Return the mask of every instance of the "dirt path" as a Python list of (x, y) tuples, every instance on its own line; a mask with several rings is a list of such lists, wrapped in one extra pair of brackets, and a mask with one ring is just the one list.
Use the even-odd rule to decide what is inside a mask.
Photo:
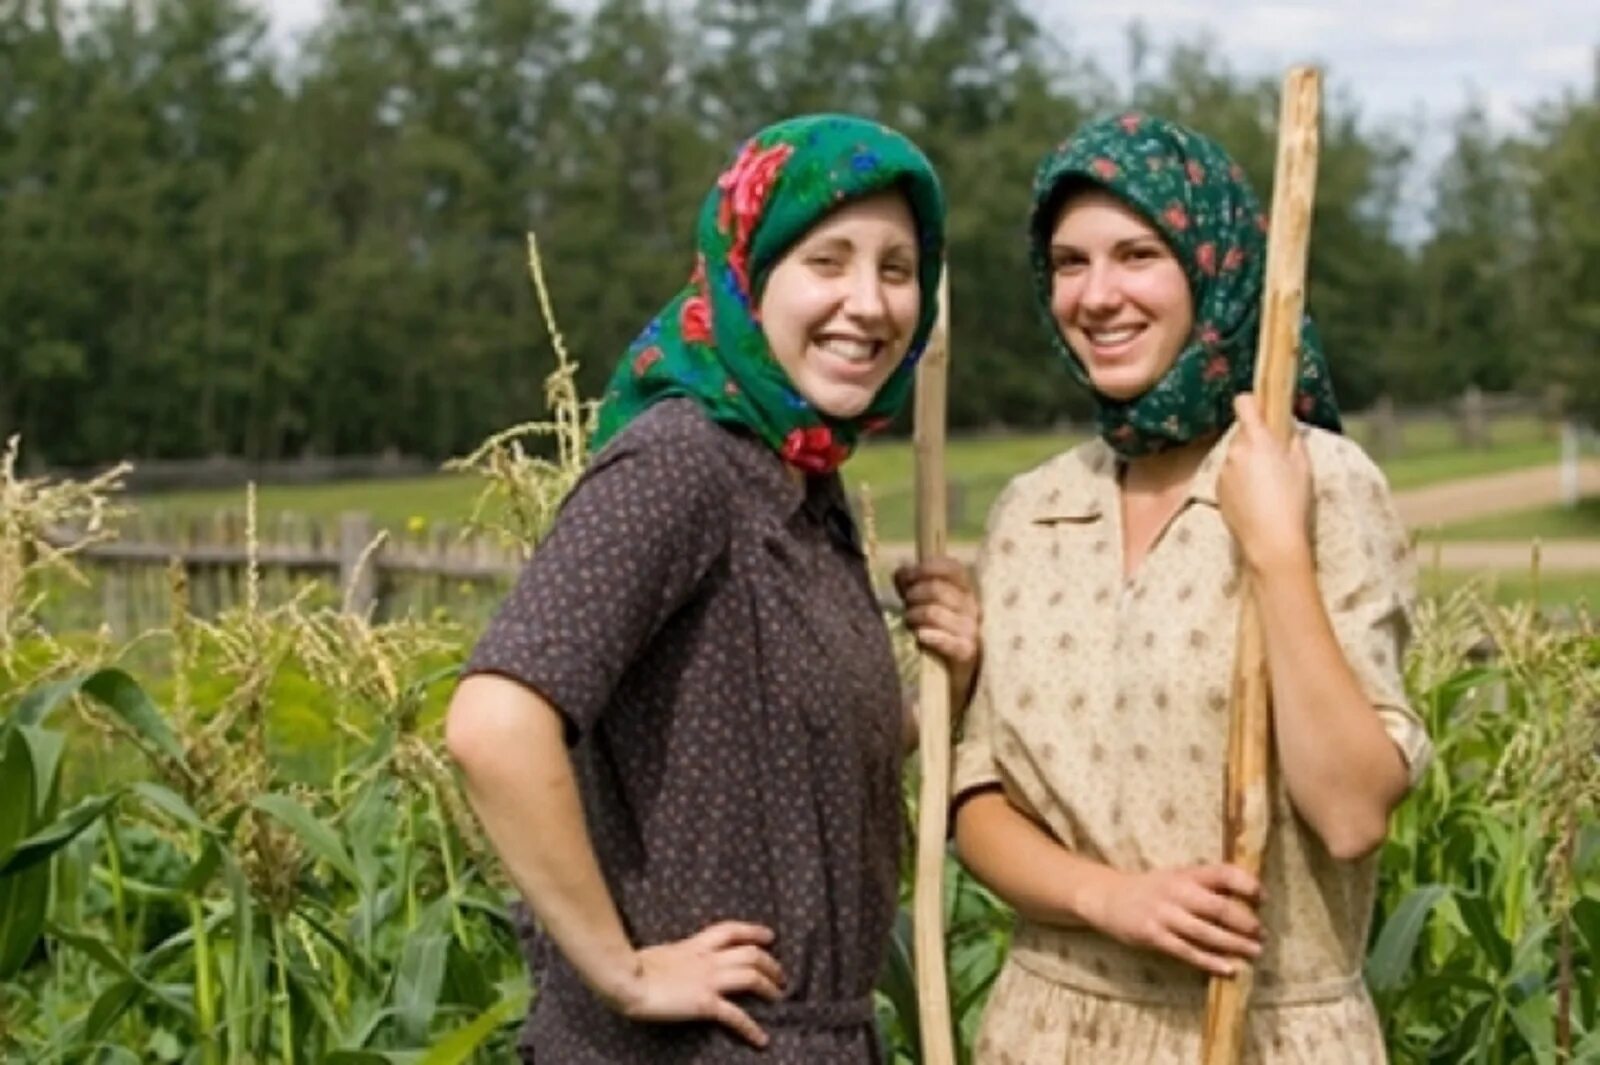
[[(1444, 482), (1396, 493), (1396, 503), (1402, 518), (1410, 528), (1419, 529), (1458, 522), (1493, 514), (1555, 504), (1561, 500), (1560, 467), (1551, 465)], [(1586, 495), (1600, 494), (1600, 459), (1589, 459), (1579, 465), (1579, 491)]]
[[(1444, 543), (1422, 543), (1416, 548), (1419, 567), (1430, 568), (1437, 564), (1441, 570), (1469, 571), (1530, 572), (1532, 565), (1532, 548), (1529, 542), (1472, 541)], [(1554, 541), (1543, 543), (1540, 549), (1540, 570), (1545, 573), (1562, 572), (1600, 572), (1600, 540)]]
[[(1424, 534), (1431, 528), (1493, 514), (1556, 504), (1563, 498), (1559, 467), (1552, 465), (1457, 480), (1396, 493), (1396, 506), (1408, 527)], [(1445, 570), (1527, 571), (1531, 565), (1531, 545), (1527, 542), (1464, 541), (1445, 543), (1425, 542), (1418, 547), (1418, 563), (1424, 566), (1438, 565)], [(1552, 541), (1541, 545), (1541, 570), (1548, 572), (1600, 571), (1600, 540), (1586, 541)], [(877, 554), (880, 566), (890, 568), (914, 556), (914, 546), (908, 543), (880, 543)], [(1580, 465), (1579, 488), (1584, 495), (1600, 495), (1600, 460), (1590, 459)], [(970, 562), (976, 553), (976, 543), (963, 542), (950, 544), (954, 557)]]

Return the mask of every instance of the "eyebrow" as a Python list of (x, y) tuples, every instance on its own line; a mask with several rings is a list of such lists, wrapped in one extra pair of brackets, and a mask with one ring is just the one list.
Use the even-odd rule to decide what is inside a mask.
[[(853, 241), (843, 236), (818, 236), (807, 243), (807, 250), (813, 251), (825, 249), (854, 249), (855, 245)], [(910, 241), (898, 241), (884, 249), (886, 254), (903, 254), (913, 256), (917, 255), (917, 247), (915, 243)]]
[[(1152, 233), (1120, 239), (1113, 246), (1113, 251), (1120, 251), (1144, 245), (1152, 245), (1165, 246), (1160, 238)], [(1048, 246), (1051, 254), (1066, 252), (1082, 252), (1081, 246), (1075, 244), (1058, 242), (1053, 242)]]

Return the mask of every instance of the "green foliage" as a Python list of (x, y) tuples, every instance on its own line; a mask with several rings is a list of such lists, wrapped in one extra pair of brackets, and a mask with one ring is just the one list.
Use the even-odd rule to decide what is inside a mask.
[[(49, 686), (14, 709), (4, 723), (0, 833), (0, 978), (6, 989), (0, 1044), (33, 1060), (78, 1060), (108, 1043), (157, 1055), (194, 1045), (205, 1061), (322, 1061), (340, 1052), (391, 1057), (401, 1050), (421, 1052), (424, 1060), (466, 1061), (509, 1045), (507, 1025), (525, 1002), (519, 954), (501, 911), (505, 895), (436, 750), (438, 737), (407, 730), (408, 708), (432, 677), (406, 677), (374, 733), (328, 779), (290, 783), (260, 761), (248, 728), (229, 736), (234, 755), (227, 768), (246, 783), (220, 790), (207, 770), (213, 723), (155, 707), (154, 699), (124, 672), (106, 669)], [(146, 776), (59, 812), (59, 773), (68, 736), (46, 726), (73, 708), (72, 695), (89, 696), (128, 733), (114, 744), (148, 755)], [(356, 702), (348, 691), (324, 686), (317, 700), (335, 712)], [(96, 889), (74, 898), (71, 883)], [(96, 742), (80, 733), (74, 747)]]
[(1600, 71), (1586, 96), (1572, 96), (1541, 109), (1534, 136), (1521, 148), (1527, 184), (1533, 236), (1528, 275), (1532, 278), (1531, 319), (1523, 324), (1537, 351), (1539, 369), (1567, 389), (1573, 408), (1593, 426), (1600, 426), (1600, 362), (1594, 355), (1600, 348), (1600, 191), (1593, 177), (1600, 162)]
[[(1600, 985), (1600, 943), (1592, 933), (1594, 915), (1600, 911), (1600, 770), (1593, 755), (1600, 737), (1600, 704), (1595, 700), (1600, 637), (1586, 618), (1570, 628), (1555, 628), (1526, 607), (1488, 608), (1469, 593), (1427, 602), (1421, 615), (1421, 642), (1408, 662), (1408, 688), (1434, 739), (1438, 755), (1412, 796), (1396, 814), (1382, 859), (1379, 920), (1368, 972), (1395, 1061), (1537, 1062), (1592, 1059), (1600, 1049), (1600, 1018), (1594, 989)], [(1495, 652), (1479, 664), (1462, 661), (1463, 648), (1487, 642)]]
[(1538, 538), (1544, 541), (1559, 540), (1600, 540), (1600, 498), (1579, 499), (1573, 506), (1555, 505), (1501, 514), (1443, 527), (1438, 534), (1441, 539), (1460, 540), (1509, 540), (1525, 542)]
[[(1132, 103), (1165, 111), (1221, 138), (1267, 192), (1277, 110), (1273, 79), (1235, 73), (1211, 47), (1182, 47), (1146, 62), (1124, 98), (1088, 58), (1041, 29), (1022, 0), (839, 0), (801, 5), (773, 0), (698, 0), (697, 4), (558, 0), (347, 0), (331, 7), (302, 50), (283, 58), (271, 53), (259, 2), (182, 0), (72, 6), (31, 0), (0, 8), (0, 234), (9, 267), (0, 277), (0, 432), (22, 431), (38, 461), (59, 465), (228, 453), (257, 458), (396, 450), (442, 459), (535, 412), (550, 356), (528, 350), (536, 313), (521, 274), (523, 232), (543, 235), (575, 349), (595, 354), (576, 383), (596, 395), (616, 355), (687, 275), (694, 212), (732, 143), (780, 115), (806, 109), (856, 110), (898, 125), (925, 146), (948, 186), (954, 316), (951, 419), (956, 427), (1043, 427), (1088, 412), (1087, 400), (1048, 358), (1031, 298), (1020, 231), (1032, 167), (1043, 151), (1087, 115)], [(1471, 381), (1485, 387), (1562, 380), (1591, 411), (1595, 286), (1594, 99), (1552, 105), (1526, 144), (1505, 144), (1472, 111), (1461, 117), (1428, 242), (1412, 250), (1396, 234), (1414, 131), (1365, 123), (1330, 70), (1310, 290), (1345, 405), (1359, 409), (1379, 393), (1437, 399)]]
[[(305, 604), (255, 602), (212, 622), (176, 612), (170, 629), (140, 642), (166, 654), (165, 676), (147, 689), (123, 669), (83, 664), (63, 677), (54, 658), (37, 685), (18, 674), (0, 735), (0, 1056), (46, 1061), (79, 1060), (102, 1048), (120, 1047), (127, 1060), (290, 1061), (498, 1060), (527, 997), (525, 976), (504, 908), (508, 895), (443, 762), (429, 693), (463, 651), (459, 629), (402, 622), (379, 625)], [(1566, 1039), (1580, 1061), (1600, 1042), (1600, 769), (1592, 756), (1600, 737), (1600, 637), (1585, 616), (1557, 626), (1525, 606), (1491, 607), (1471, 593), (1424, 605), (1407, 673), (1409, 692), (1439, 746), (1437, 758), (1396, 818), (1381, 861), (1381, 892), (1367, 972), (1397, 1061), (1546, 1062)], [(1010, 937), (1007, 910), (951, 862), (946, 878), (952, 1006), (965, 1054)], [(917, 1060), (908, 911), (898, 925), (878, 996), (881, 1029), (891, 1061)], [(111, 772), (68, 774), (72, 762), (94, 764), (110, 752)], [(322, 721), (281, 711), (285, 700), (318, 708)], [(305, 748), (326, 746), (339, 737), (335, 758), (307, 758)]]

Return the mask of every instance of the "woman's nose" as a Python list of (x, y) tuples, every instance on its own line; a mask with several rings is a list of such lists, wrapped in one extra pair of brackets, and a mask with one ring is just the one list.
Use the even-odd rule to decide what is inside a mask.
[(1113, 309), (1121, 302), (1121, 292), (1115, 271), (1110, 263), (1089, 264), (1085, 272), (1079, 295), (1079, 303), (1086, 311), (1103, 311)]
[(878, 320), (885, 314), (886, 303), (883, 290), (883, 283), (876, 269), (862, 268), (850, 272), (844, 310), (852, 316), (866, 320)]

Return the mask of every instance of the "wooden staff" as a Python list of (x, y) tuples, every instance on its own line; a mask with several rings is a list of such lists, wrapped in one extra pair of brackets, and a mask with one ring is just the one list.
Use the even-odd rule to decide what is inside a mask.
[[(1254, 388), (1266, 426), (1280, 442), (1288, 442), (1293, 420), (1291, 407), (1298, 370), (1298, 342), (1304, 313), (1305, 281), (1317, 167), (1320, 73), (1313, 67), (1294, 67), (1283, 81), (1278, 146), (1268, 242), (1261, 328)], [(1258, 605), (1253, 589), (1247, 587), (1242, 602), (1233, 682), (1224, 815), (1225, 860), (1260, 877), (1270, 817), (1271, 692)], [(1210, 978), (1202, 1050), (1203, 1065), (1236, 1065), (1242, 1055), (1247, 1004), (1254, 980), (1254, 966), (1238, 959), (1234, 976)]]
[[(943, 657), (923, 649), (920, 655), (919, 700), (919, 763), (921, 772), (913, 916), (914, 952), (923, 1065), (955, 1065), (944, 946), (943, 887), (951, 765), (951, 716), (949, 672)], [(919, 562), (946, 553), (946, 493), (944, 463), (948, 360), (948, 272), (941, 275), (938, 316), (927, 348), (919, 363), (916, 375), (913, 440), (916, 474), (916, 544)]]

